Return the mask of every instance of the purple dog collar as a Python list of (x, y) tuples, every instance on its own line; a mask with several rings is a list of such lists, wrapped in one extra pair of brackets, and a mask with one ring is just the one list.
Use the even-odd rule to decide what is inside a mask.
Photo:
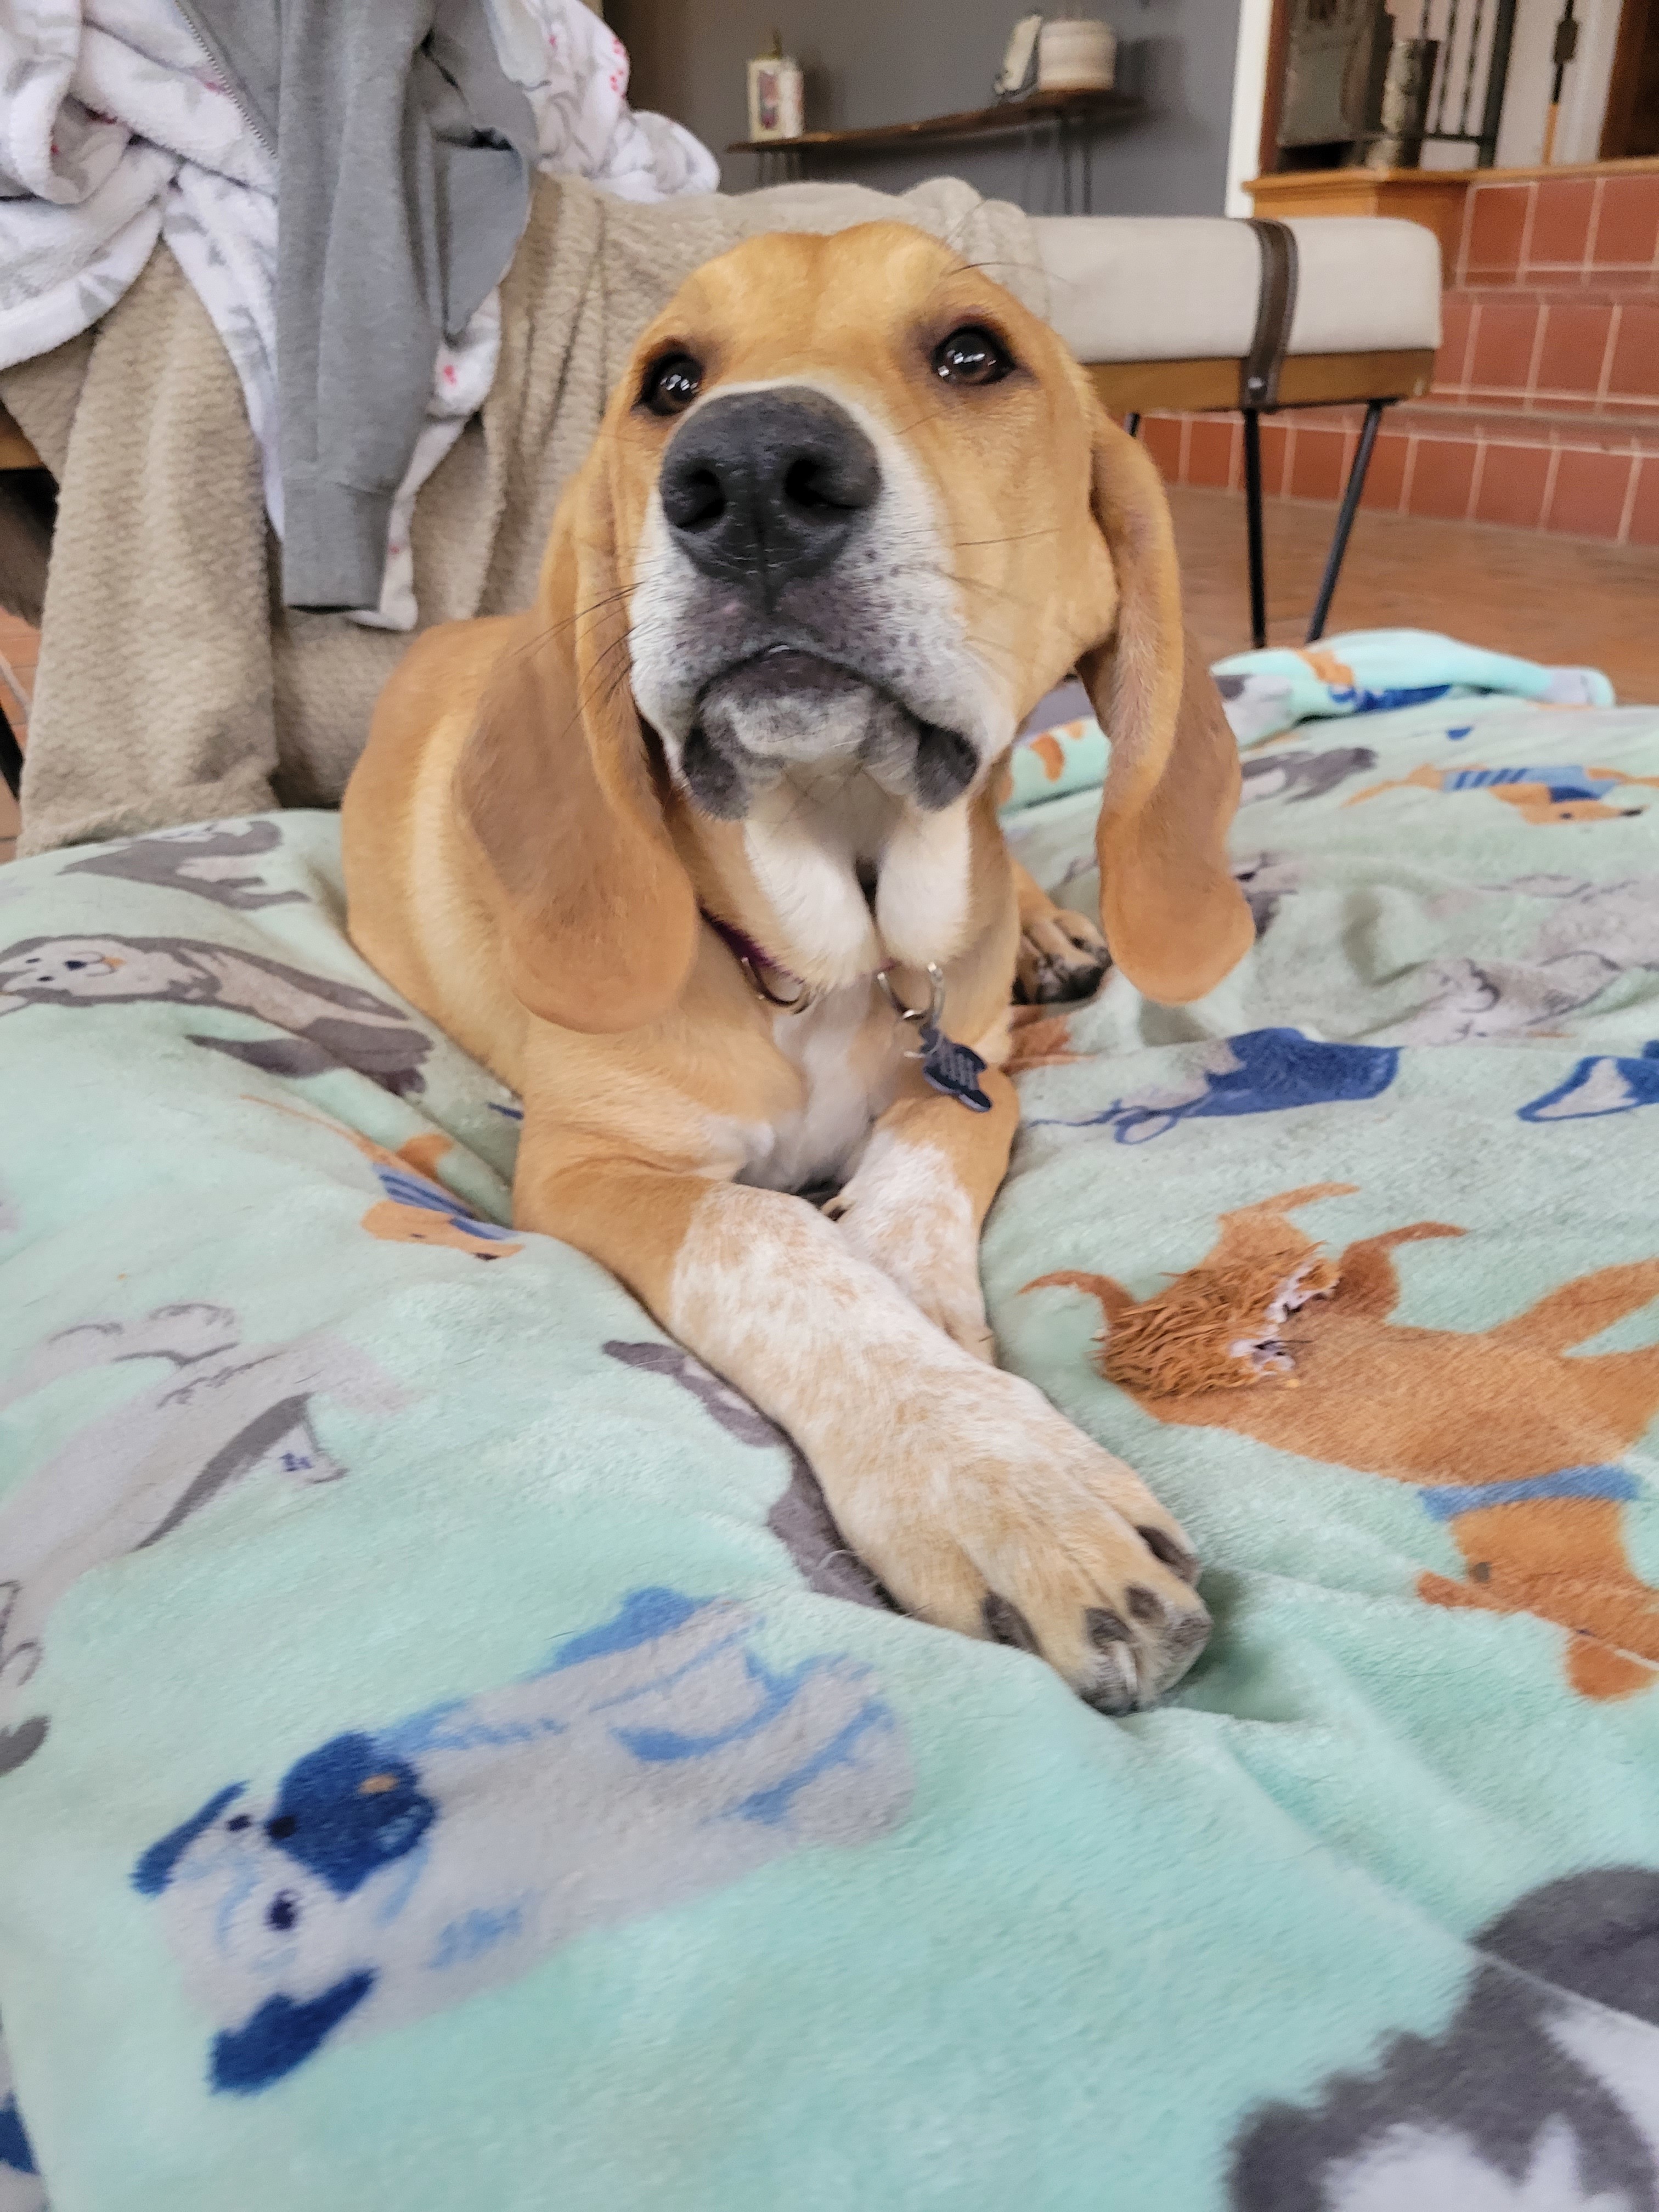
[[(803, 979), (765, 951), (748, 933), (703, 908), (699, 908), (702, 917), (727, 946), (757, 997), (784, 1012), (802, 1012), (817, 1001), (818, 995)], [(768, 988), (762, 971), (766, 970), (798, 987), (793, 998), (781, 998)]]

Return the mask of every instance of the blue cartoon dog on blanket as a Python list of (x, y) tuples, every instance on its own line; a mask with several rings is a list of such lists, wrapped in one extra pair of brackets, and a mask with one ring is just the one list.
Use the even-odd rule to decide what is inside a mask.
[(1187, 1120), (1259, 1114), (1328, 1103), (1370, 1100), (1380, 1095), (1394, 1081), (1401, 1056), (1397, 1048), (1326, 1042), (1287, 1027), (1270, 1027), (1208, 1042), (1201, 1046), (1175, 1082), (1115, 1100), (1101, 1110), (1082, 1117), (1032, 1117), (1032, 1127), (1110, 1127), (1119, 1144), (1137, 1144), (1163, 1135)]
[(898, 1721), (864, 1665), (839, 1655), (772, 1668), (753, 1646), (759, 1620), (746, 1606), (653, 1588), (631, 1592), (613, 1620), (557, 1645), (543, 1668), (511, 1686), (438, 1705), (387, 1728), (337, 1735), (295, 1761), (269, 1796), (231, 1783), (142, 1855), (131, 1877), (139, 1893), (158, 1900), (188, 1989), (217, 2023), (208, 2072), (216, 2091), (262, 2091), (307, 2061), (331, 2036), (364, 2036), (420, 2018), (522, 1974), (580, 1933), (641, 1917), (732, 1881), (804, 1844), (856, 1844), (886, 1832), (905, 1816), (912, 1780)]

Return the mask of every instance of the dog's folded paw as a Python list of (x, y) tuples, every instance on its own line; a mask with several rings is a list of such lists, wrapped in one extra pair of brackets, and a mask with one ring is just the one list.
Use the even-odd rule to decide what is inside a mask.
[(1081, 914), (1052, 908), (1040, 915), (1029, 916), (1022, 929), (1017, 960), (1016, 998), (1020, 1003), (1032, 1004), (1083, 1000), (1093, 995), (1109, 964), (1109, 950), (1097, 926)]

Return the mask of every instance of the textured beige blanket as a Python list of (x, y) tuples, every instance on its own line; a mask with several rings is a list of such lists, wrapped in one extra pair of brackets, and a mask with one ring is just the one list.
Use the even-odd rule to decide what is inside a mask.
[[(175, 260), (160, 246), (138, 283), (91, 333), (0, 377), (0, 396), (58, 479), (60, 495), (23, 792), (25, 853), (270, 806), (335, 803), (363, 742), (374, 697), (410, 639), (280, 606), (253, 442), (231, 363)], [(948, 179), (894, 198), (848, 185), (793, 185), (747, 196), (635, 206), (572, 179), (544, 180), (503, 292), (502, 356), (490, 398), (419, 497), (413, 539), (422, 623), (512, 611), (529, 603), (556, 498), (595, 435), (607, 393), (641, 330), (696, 265), (762, 230), (831, 230), (895, 216), (945, 238), (1043, 313), (1047, 285), (1024, 216)]]

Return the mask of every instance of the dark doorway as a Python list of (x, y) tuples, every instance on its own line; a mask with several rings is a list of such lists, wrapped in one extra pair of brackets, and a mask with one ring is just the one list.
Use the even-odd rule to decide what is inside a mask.
[(1599, 151), (1604, 160), (1659, 155), (1659, 0), (1625, 0)]

